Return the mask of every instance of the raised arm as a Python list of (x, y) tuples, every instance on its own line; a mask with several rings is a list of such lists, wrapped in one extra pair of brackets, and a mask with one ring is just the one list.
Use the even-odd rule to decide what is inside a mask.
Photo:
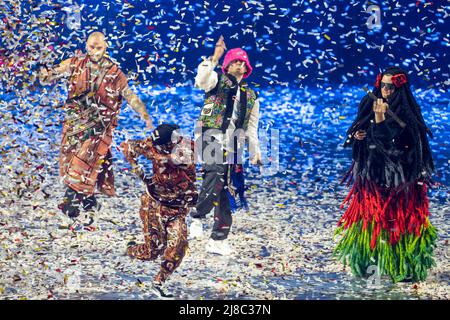
[(41, 85), (45, 85), (49, 84), (54, 81), (67, 76), (70, 74), (70, 66), (72, 58), (71, 60), (70, 58), (65, 60), (55, 67), (50, 69), (44, 68), (43, 67), (40, 71), (39, 78)]
[(226, 49), (225, 43), (222, 35), (220, 37), (216, 44), (214, 55), (211, 57), (202, 61), (198, 67), (198, 71), (195, 80), (195, 86), (207, 92), (211, 91), (217, 85), (218, 79), (218, 74), (213, 70), (217, 65), (219, 60), (223, 54)]

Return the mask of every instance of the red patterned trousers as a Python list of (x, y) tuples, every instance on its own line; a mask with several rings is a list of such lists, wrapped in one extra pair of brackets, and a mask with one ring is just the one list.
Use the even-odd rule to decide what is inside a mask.
[(154, 280), (160, 283), (164, 282), (175, 270), (180, 264), (185, 255), (188, 248), (187, 233), (187, 227), (185, 219), (190, 208), (173, 208), (162, 205), (146, 193), (141, 198), (140, 216), (143, 223), (144, 237), (145, 243), (129, 247), (128, 250), (128, 255), (135, 258), (143, 260), (154, 260), (161, 256), (162, 260), (160, 269)]

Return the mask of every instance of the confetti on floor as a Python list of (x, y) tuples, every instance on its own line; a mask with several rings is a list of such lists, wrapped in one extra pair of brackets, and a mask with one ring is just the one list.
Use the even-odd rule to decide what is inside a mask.
[[(369, 8), (366, 1), (351, 0), (347, 2), (298, 0), (292, 1), (112, 1), (74, 0), (18, 1), (0, 0), (0, 299), (154, 299), (147, 286), (159, 267), (156, 263), (131, 260), (123, 254), (127, 241), (142, 241), (138, 211), (142, 185), (130, 172), (118, 149), (123, 140), (148, 135), (139, 116), (127, 106), (123, 107), (113, 145), (118, 198), (99, 197), (102, 207), (98, 214), (98, 231), (75, 234), (61, 227), (66, 222), (56, 209), (65, 191), (58, 178), (58, 157), (67, 88), (64, 82), (54, 86), (40, 86), (37, 80), (40, 67), (50, 67), (83, 51), (88, 34), (98, 29), (106, 34), (111, 58), (121, 66), (134, 90), (145, 103), (154, 120), (176, 122), (190, 136), (204, 96), (192, 87), (196, 68), (202, 57), (212, 54), (217, 36), (224, 34), (228, 48), (243, 46), (249, 55), (255, 69), (248, 83), (259, 91), (261, 106), (260, 136), (269, 136), (279, 129), (279, 155), (269, 154), (270, 163), (259, 169), (247, 167), (249, 212), (237, 211), (230, 241), (236, 252), (229, 258), (204, 253), (207, 239), (190, 241), (190, 252), (170, 281), (169, 288), (182, 299), (450, 299), (449, 237), (450, 205), (450, 146), (448, 141), (450, 108), (448, 48), (450, 44), (448, 31), (449, 7), (442, 2), (381, 1), (378, 8)], [(435, 252), (437, 265), (424, 283), (414, 284), (356, 279), (333, 258), (333, 232), (342, 211), (338, 208), (348, 190), (338, 182), (350, 164), (350, 151), (342, 149), (345, 132), (355, 115), (355, 109), (363, 94), (361, 86), (373, 83), (380, 69), (396, 63), (407, 70), (412, 80), (414, 93), (435, 136), (430, 142), (436, 165), (435, 181), (440, 185), (430, 191), (431, 222), (438, 229), (439, 238)]]

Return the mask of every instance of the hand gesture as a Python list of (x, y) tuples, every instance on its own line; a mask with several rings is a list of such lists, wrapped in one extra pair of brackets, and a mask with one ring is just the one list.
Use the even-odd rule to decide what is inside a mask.
[(388, 104), (383, 101), (381, 98), (376, 101), (374, 101), (373, 107), (373, 111), (376, 113), (384, 115), (386, 112), (388, 108)]
[(124, 154), (128, 154), (129, 147), (128, 143), (124, 142), (123, 141), (120, 145), (120, 147), (122, 151)]
[(362, 130), (358, 130), (354, 135), (355, 139), (360, 140), (360, 141), (364, 139), (365, 138), (367, 134), (366, 131)]
[(130, 145), (126, 142), (125, 141), (120, 144), (120, 147), (127, 161), (131, 164), (132, 168), (134, 171), (137, 164), (136, 159), (133, 157), (135, 156), (133, 152), (130, 149)]
[(379, 123), (385, 120), (385, 114), (388, 108), (389, 108), (388, 104), (383, 101), (384, 100), (380, 98), (376, 101), (374, 101), (373, 108), (373, 110), (375, 114), (375, 122), (378, 123)]
[(250, 161), (252, 165), (262, 165), (261, 155), (259, 152), (257, 153), (250, 158)]

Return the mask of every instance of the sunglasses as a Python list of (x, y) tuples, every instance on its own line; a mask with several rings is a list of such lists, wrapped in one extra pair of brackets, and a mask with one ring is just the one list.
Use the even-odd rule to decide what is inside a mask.
[(388, 90), (393, 90), (395, 89), (395, 85), (393, 83), (389, 83), (381, 82), (381, 88), (385, 87)]
[(245, 61), (241, 60), (234, 60), (229, 64), (240, 64), (244, 63), (245, 65)]

